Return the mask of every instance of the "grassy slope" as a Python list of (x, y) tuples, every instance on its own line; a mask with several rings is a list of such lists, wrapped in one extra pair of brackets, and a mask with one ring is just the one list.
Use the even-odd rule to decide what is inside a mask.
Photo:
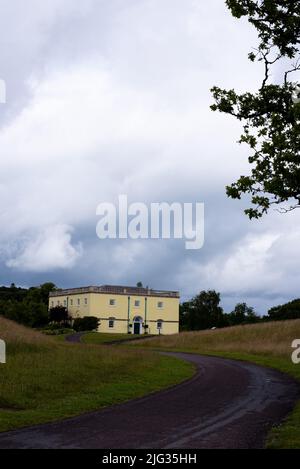
[[(287, 373), (300, 381), (300, 365), (293, 364), (291, 360), (291, 344), (293, 340), (300, 337), (300, 320), (294, 320), (253, 325), (233, 327), (221, 330), (181, 333), (183, 334), (150, 339), (142, 344), (137, 342), (132, 345), (148, 348), (183, 351), (220, 356), (251, 361), (258, 364), (274, 368)], [(300, 448), (300, 402), (293, 412), (281, 426), (273, 429), (269, 436), (267, 444), (268, 448)]]
[(189, 364), (169, 357), (162, 357), (147, 351), (131, 350), (117, 348), (64, 343), (6, 320), (0, 317), (0, 338), (7, 342), (7, 364), (0, 366), (0, 431), (40, 423), (71, 416), (120, 402), (173, 385), (191, 376), (194, 370)]

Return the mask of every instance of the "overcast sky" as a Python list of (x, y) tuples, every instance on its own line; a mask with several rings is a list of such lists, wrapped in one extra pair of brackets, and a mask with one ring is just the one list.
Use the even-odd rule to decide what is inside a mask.
[[(0, 283), (28, 286), (50, 280), (62, 288), (112, 283), (134, 285), (139, 280), (153, 288), (179, 290), (185, 299), (204, 289), (216, 289), (222, 293), (222, 304), (227, 312), (239, 301), (246, 301), (262, 314), (271, 306), (299, 296), (300, 272), (299, 213), (293, 212), (283, 216), (274, 211), (261, 221), (249, 221), (243, 213), (246, 203), (226, 199), (225, 186), (247, 172), (247, 149), (236, 144), (242, 129), (235, 121), (210, 111), (211, 98), (210, 89), (213, 85), (247, 91), (257, 89), (263, 70), (248, 61), (247, 54), (257, 42), (255, 33), (246, 22), (233, 19), (222, 0), (44, 0), (0, 0), (0, 76), (7, 84), (7, 105), (0, 105)], [(205, 202), (205, 245), (200, 251), (186, 251), (182, 241), (143, 240), (101, 241), (96, 237), (96, 208), (99, 202), (115, 202), (119, 194), (127, 194), (130, 202)]]

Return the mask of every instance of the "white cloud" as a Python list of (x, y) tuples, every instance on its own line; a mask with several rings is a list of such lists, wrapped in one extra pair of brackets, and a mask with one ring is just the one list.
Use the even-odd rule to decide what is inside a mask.
[(82, 248), (80, 244), (72, 245), (71, 238), (72, 227), (59, 225), (49, 227), (42, 232), (32, 238), (28, 239), (24, 244), (20, 253), (14, 258), (7, 261), (7, 266), (11, 268), (23, 271), (36, 272), (46, 272), (61, 269), (72, 268), (78, 259), (82, 254)]

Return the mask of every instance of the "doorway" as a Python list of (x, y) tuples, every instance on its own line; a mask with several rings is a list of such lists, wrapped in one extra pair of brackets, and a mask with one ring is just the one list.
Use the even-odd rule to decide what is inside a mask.
[(135, 317), (133, 321), (133, 333), (136, 335), (138, 335), (142, 333), (142, 321), (143, 321), (141, 317)]

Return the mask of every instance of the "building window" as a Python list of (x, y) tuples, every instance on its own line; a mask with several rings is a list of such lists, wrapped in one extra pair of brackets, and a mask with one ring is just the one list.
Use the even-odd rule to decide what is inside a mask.
[(115, 306), (116, 304), (116, 300), (114, 299), (110, 299), (109, 302), (110, 307), (111, 306)]
[(67, 305), (67, 300), (64, 300), (64, 307), (68, 306)]
[(85, 305), (89, 304), (88, 303), (88, 299), (86, 297), (85, 299), (84, 302), (85, 300)]
[(73, 306), (73, 299), (70, 300), (70, 305)]
[(52, 301), (51, 304), (52, 307), (54, 307), (54, 301)]
[(77, 299), (77, 305), (80, 306), (80, 299)]
[(110, 329), (114, 328), (115, 322), (115, 318), (109, 318), (109, 327)]
[(57, 303), (57, 306), (60, 306), (60, 301), (58, 299)]
[(158, 320), (157, 323), (157, 328), (158, 330), (162, 330), (163, 326), (163, 320)]
[(160, 309), (162, 309), (164, 305), (164, 303), (160, 301), (160, 302), (157, 303), (157, 307)]
[(134, 305), (136, 307), (140, 307), (140, 301), (139, 300), (135, 300)]

